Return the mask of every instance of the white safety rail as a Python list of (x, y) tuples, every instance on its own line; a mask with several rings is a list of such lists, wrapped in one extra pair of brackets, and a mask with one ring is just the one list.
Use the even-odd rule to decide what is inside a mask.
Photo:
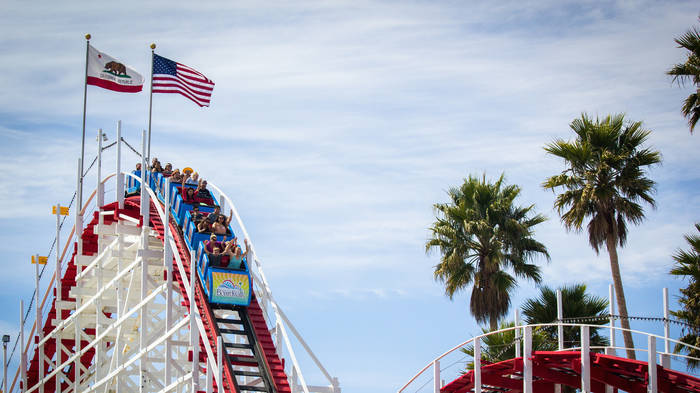
[[(212, 393), (215, 381), (221, 392), (223, 388), (221, 337), (213, 349), (206, 337), (201, 311), (194, 300), (196, 272), (192, 261), (189, 276), (177, 250), (176, 241), (168, 227), (170, 211), (157, 202), (153, 204), (164, 227), (165, 241), (159, 240), (155, 231), (147, 225), (139, 226), (139, 220), (122, 214), (118, 221), (106, 223), (104, 218), (115, 211), (100, 211), (95, 233), (98, 237), (98, 252), (93, 256), (82, 256), (83, 240), (77, 236), (92, 219), (99, 206), (105, 205), (107, 182), (113, 181), (114, 186), (109, 188), (120, 208), (124, 208), (124, 188), (128, 178), (141, 182), (141, 222), (148, 223), (150, 201), (157, 201), (157, 190), (149, 188), (145, 170), (140, 178), (122, 171), (121, 143), (117, 143), (116, 172), (102, 178), (101, 131), (98, 135), (97, 186), (82, 208), (73, 210), (75, 224), (70, 228), (57, 226), (56, 262), (39, 278), (37, 267), (36, 293), (32, 301), (38, 305), (33, 318), (25, 318), (24, 302), (20, 301), (19, 365), (8, 392), (44, 392), (47, 383), (58, 377), (54, 392), (197, 392), (201, 390)], [(251, 240), (249, 257), (256, 295), (274, 339), (279, 356), (286, 359), (286, 371), (292, 392), (340, 393), (338, 378), (331, 377), (273, 298), (259, 261), (255, 256)], [(327, 379), (328, 384), (310, 385), (306, 383), (294, 351), (293, 341), (302, 346)], [(56, 273), (63, 277), (71, 257), (74, 241), (78, 246), (76, 286), (62, 289)], [(56, 301), (57, 317), (51, 322), (52, 329), (44, 338), (42, 331), (53, 302), (53, 293), (61, 294), (66, 292), (76, 301)], [(217, 187), (209, 183), (217, 191), (222, 210), (227, 207), (234, 210), (239, 228), (246, 238), (250, 239), (232, 201)], [(30, 360), (37, 352), (40, 380), (28, 387), (27, 372)], [(44, 346), (55, 341), (58, 355), (45, 359)], [(173, 284), (173, 268), (178, 270), (185, 292), (181, 294), (179, 286)], [(142, 135), (141, 165), (145, 168), (145, 131)], [(204, 347), (205, 368), (199, 361), (200, 337)], [(80, 361), (83, 356), (94, 353), (87, 369)], [(169, 206), (172, 197), (163, 191), (165, 206)], [(70, 316), (61, 319), (61, 310), (70, 310)], [(117, 128), (117, 141), (122, 141), (120, 122)], [(184, 298), (190, 299), (189, 308), (182, 305)], [(79, 342), (74, 348), (64, 342)]]
[[(254, 282), (254, 290), (259, 303), (263, 311), (266, 321), (275, 341), (275, 346), (281, 359), (285, 359), (285, 370), (292, 392), (317, 393), (340, 393), (341, 391), (338, 378), (330, 374), (282, 310), (280, 306), (274, 299), (268, 282), (264, 274), (261, 261), (257, 256), (252, 239), (249, 235), (233, 202), (220, 188), (208, 180), (208, 186), (215, 191), (214, 195), (220, 203), (222, 214), (229, 208), (233, 211), (237, 227), (249, 243), (251, 249), (247, 259), (255, 262), (249, 264)], [(326, 380), (324, 384), (307, 384), (298, 361), (294, 344), (300, 346), (313, 361)]]
[[(516, 325), (473, 337), (459, 344), (433, 359), (398, 389), (398, 393), (432, 392), (439, 393), (443, 386), (459, 377), (466, 370), (469, 363), (474, 371), (474, 392), (482, 392), (480, 355), (483, 351), (483, 342), (488, 336), (515, 331), (516, 343), (516, 354), (523, 356), (522, 393), (533, 393), (532, 383), (533, 379), (532, 371), (533, 333), (543, 328), (550, 327), (562, 332), (564, 327), (573, 327), (580, 330), (580, 344), (569, 347), (563, 347), (563, 340), (559, 340), (558, 351), (577, 351), (587, 354), (594, 350), (604, 351), (608, 355), (623, 355), (627, 348), (615, 346), (591, 346), (591, 333), (592, 329), (609, 330), (614, 335), (626, 330), (619, 327), (602, 325), (559, 322), (555, 323), (520, 325)], [(687, 372), (683, 366), (686, 359), (699, 359), (658, 349), (661, 343), (672, 345), (680, 344), (690, 349), (700, 350), (699, 348), (668, 337), (635, 330), (627, 330), (635, 334), (636, 342), (643, 344), (635, 349), (640, 359), (647, 360), (650, 367), (658, 364), (670, 369), (672, 363), (670, 359), (681, 359), (682, 372)], [(590, 392), (590, 361), (588, 356), (581, 356), (581, 381), (584, 392)], [(650, 380), (649, 393), (657, 393), (655, 375)], [(474, 356), (467, 355), (463, 348), (472, 348)], [(651, 367), (654, 372), (657, 368)]]

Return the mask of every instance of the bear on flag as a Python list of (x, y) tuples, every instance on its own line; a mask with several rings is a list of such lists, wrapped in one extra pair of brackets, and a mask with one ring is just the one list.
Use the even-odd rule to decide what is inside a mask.
[(108, 55), (100, 51), (88, 44), (87, 80), (87, 84), (97, 86), (114, 91), (134, 93), (142, 91), (145, 78), (134, 70)]

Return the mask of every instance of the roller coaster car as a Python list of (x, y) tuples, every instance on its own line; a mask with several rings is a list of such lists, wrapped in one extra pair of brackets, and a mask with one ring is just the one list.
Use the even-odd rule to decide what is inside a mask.
[(218, 266), (212, 266), (208, 256), (204, 251), (204, 243), (200, 242), (197, 252), (197, 271), (206, 293), (210, 304), (226, 304), (248, 306), (251, 300), (252, 290), (251, 279), (247, 262), (244, 258), (240, 268), (225, 268)]
[[(225, 268), (211, 264), (208, 256), (204, 251), (204, 243), (212, 234), (198, 232), (190, 214), (191, 205), (180, 203), (180, 207), (184, 213), (181, 221), (184, 237), (191, 254), (196, 253), (196, 260), (197, 272), (210, 304), (227, 304), (245, 306), (250, 304), (252, 292), (252, 283), (247, 262), (244, 258), (241, 268)], [(234, 234), (229, 224), (225, 237), (232, 239)], [(217, 241), (223, 241), (224, 235), (216, 235)], [(204, 215), (208, 213), (203, 205), (200, 209)], [(228, 263), (226, 257), (222, 256), (222, 262)], [(177, 200), (181, 200), (181, 196), (177, 193)]]
[[(183, 232), (184, 238), (191, 255), (196, 255), (196, 270), (210, 304), (225, 304), (247, 306), (251, 303), (252, 289), (252, 283), (248, 264), (244, 257), (240, 268), (227, 268), (211, 264), (208, 256), (204, 251), (204, 241), (208, 240), (211, 234), (198, 232), (190, 214), (193, 205), (185, 203), (182, 197), (182, 185), (171, 182), (170, 186), (171, 204), (170, 208), (173, 217)], [(151, 175), (150, 182), (151, 188), (157, 191), (158, 197), (164, 204), (165, 177), (158, 173)], [(200, 210), (205, 216), (214, 211), (214, 207), (220, 205), (212, 194), (211, 199), (199, 204)], [(226, 237), (231, 239), (235, 236), (229, 224)], [(217, 241), (223, 241), (224, 235), (217, 235)], [(228, 263), (227, 257), (222, 257), (222, 262)], [(127, 184), (127, 186), (137, 186), (137, 184)], [(196, 188), (196, 186), (184, 185), (190, 187)]]

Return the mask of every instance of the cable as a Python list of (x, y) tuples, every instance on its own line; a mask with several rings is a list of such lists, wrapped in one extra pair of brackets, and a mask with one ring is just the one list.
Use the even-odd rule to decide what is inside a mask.
[(564, 318), (556, 321), (567, 322), (572, 322), (577, 323), (577, 322), (600, 321), (606, 321), (612, 318), (618, 320), (624, 319), (633, 320), (647, 321), (662, 322), (667, 322), (692, 329), (700, 329), (700, 327), (680, 321), (668, 318), (658, 317), (652, 317), (630, 316), (624, 317), (617, 315), (608, 314), (603, 316), (581, 317)]
[(137, 156), (141, 157), (142, 155), (135, 149), (123, 138), (121, 139), (126, 145), (126, 146), (130, 148)]
[[(31, 311), (34, 300), (36, 297), (36, 289), (34, 289), (31, 296), (29, 304), (27, 310), (23, 319), (25, 323)], [(15, 340), (14, 344), (7, 363), (8, 366), (16, 350), (18, 344), (19, 338), (19, 334)], [(56, 246), (56, 238), (54, 238), (49, 251), (47, 255), (47, 259), (51, 256)], [(68, 207), (70, 210), (75, 200), (78, 192), (74, 192), (74, 193)], [(39, 280), (42, 277), (46, 268), (47, 264), (45, 264), (42, 268), (39, 274)], [(61, 230), (67, 217), (65, 215), (59, 225), (59, 231)], [(37, 329), (39, 324), (37, 323)]]

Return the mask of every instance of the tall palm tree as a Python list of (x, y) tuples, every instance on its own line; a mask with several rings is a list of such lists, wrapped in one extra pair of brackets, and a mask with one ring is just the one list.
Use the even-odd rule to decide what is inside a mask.
[(430, 228), (431, 237), (426, 243), (426, 254), (436, 248), (442, 255), (434, 270), (434, 277), (445, 284), (445, 292), (452, 300), (455, 293), (473, 284), (470, 299), (470, 312), (480, 324), (489, 322), (491, 329), (497, 329), (499, 319), (507, 313), (511, 303), (510, 294), (517, 284), (516, 277), (540, 282), (541, 278), (538, 266), (530, 261), (536, 256), (541, 255), (550, 258), (545, 246), (533, 238), (533, 227), (546, 220), (544, 216), (537, 214), (530, 216), (534, 206), (521, 207), (513, 204), (521, 189), (514, 185), (504, 185), (504, 174), (494, 183), (487, 182), (485, 176), (479, 179), (470, 175), (460, 187), (451, 188), (448, 192), (451, 202), (434, 204), (436, 220)]
[[(679, 302), (682, 307), (680, 310), (671, 312), (673, 315), (688, 325), (683, 328), (683, 336), (679, 339), (684, 343), (700, 347), (700, 236), (696, 235), (686, 235), (685, 238), (691, 247), (690, 251), (678, 250), (673, 256), (675, 263), (670, 273), (688, 280), (688, 287), (680, 289), (681, 295)], [(700, 351), (677, 344), (674, 349), (675, 353), (685, 352), (690, 356), (700, 359)], [(694, 359), (688, 359), (687, 364), (689, 369), (694, 369), (700, 366), (700, 362)], [(696, 229), (700, 232), (700, 224), (695, 224)]]
[[(581, 319), (581, 323), (601, 325), (607, 323), (607, 316), (608, 300), (586, 293), (586, 284), (576, 284), (574, 285), (561, 287), (563, 318), (591, 318), (589, 319)], [(538, 297), (527, 299), (522, 307), (524, 319), (526, 324), (551, 323), (557, 321), (557, 301), (556, 290), (546, 286), (542, 286)], [(580, 342), (580, 329), (576, 327), (564, 327), (564, 339), (565, 347), (577, 346)], [(600, 335), (597, 328), (590, 329), (591, 338), (590, 346), (608, 346), (608, 340)], [(544, 327), (543, 332), (552, 343), (557, 343), (557, 327)]]
[[(653, 207), (655, 203), (652, 194), (656, 183), (647, 177), (645, 171), (650, 165), (660, 163), (661, 157), (657, 151), (641, 147), (651, 132), (642, 128), (642, 122), (626, 122), (623, 114), (592, 120), (585, 113), (580, 118), (574, 120), (569, 127), (576, 133), (576, 139), (572, 141), (556, 140), (544, 147), (547, 152), (564, 160), (566, 167), (560, 174), (548, 178), (542, 185), (547, 189), (564, 189), (556, 196), (555, 205), (567, 230), (581, 231), (584, 220), (589, 219), (587, 227), (590, 246), (598, 253), (604, 244), (608, 252), (622, 328), (629, 329), (628, 315), (617, 253), (617, 245), (624, 246), (627, 238), (627, 223), (640, 224), (644, 218), (644, 211), (639, 202), (645, 202)], [(631, 332), (625, 331), (623, 335), (628, 357), (635, 359)]]
[(675, 40), (679, 47), (689, 51), (685, 62), (674, 65), (666, 74), (673, 76), (673, 82), (677, 82), (680, 86), (690, 81), (696, 87), (696, 91), (687, 97), (681, 109), (682, 114), (688, 119), (688, 124), (692, 133), (696, 124), (700, 118), (700, 31), (696, 28), (691, 28)]

